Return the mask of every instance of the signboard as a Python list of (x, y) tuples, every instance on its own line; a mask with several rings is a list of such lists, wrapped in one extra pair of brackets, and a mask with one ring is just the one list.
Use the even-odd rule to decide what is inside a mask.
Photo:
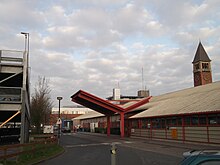
[(62, 125), (62, 121), (59, 117), (56, 124), (60, 125), (61, 123)]
[(177, 139), (178, 135), (177, 133), (177, 129), (176, 128), (172, 128), (174, 129), (171, 129), (171, 135), (173, 139)]
[(46, 134), (50, 134), (54, 133), (53, 130), (53, 126), (51, 125), (45, 125), (43, 129), (43, 133)]

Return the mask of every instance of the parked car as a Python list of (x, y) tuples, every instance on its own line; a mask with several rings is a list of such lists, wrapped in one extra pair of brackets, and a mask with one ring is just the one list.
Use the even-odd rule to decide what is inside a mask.
[(193, 150), (191, 151), (190, 151), (183, 153), (184, 159), (180, 164), (181, 165), (219, 165), (220, 163), (220, 150)]
[(64, 127), (60, 130), (64, 133), (70, 133), (71, 131), (69, 127)]

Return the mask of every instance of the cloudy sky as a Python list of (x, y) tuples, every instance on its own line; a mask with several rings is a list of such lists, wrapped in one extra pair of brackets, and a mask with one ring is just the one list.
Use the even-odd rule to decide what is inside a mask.
[[(136, 0), (132, 1), (126, 0), (47, 0), (0, 0), (0, 49), (24, 50), (24, 36), (19, 33), (22, 31), (30, 33), (30, 48), (31, 86), (33, 90), (39, 76), (44, 76), (50, 81), (49, 85), (52, 90), (51, 95), (55, 107), (57, 104), (56, 96), (63, 96), (62, 105), (74, 105), (70, 100), (70, 96), (81, 89), (96, 95), (100, 97), (105, 98), (112, 95), (112, 89), (119, 85), (121, 90), (121, 95), (136, 95), (138, 90), (140, 90), (144, 84), (153, 96), (178, 90), (191, 87), (193, 86), (192, 70), (192, 62), (199, 42), (200, 40), (212, 61), (213, 81), (220, 81), (220, 0), (186, 0), (182, 1), (172, 0)], [(142, 81), (142, 67), (143, 69), (143, 75), (144, 81)]]

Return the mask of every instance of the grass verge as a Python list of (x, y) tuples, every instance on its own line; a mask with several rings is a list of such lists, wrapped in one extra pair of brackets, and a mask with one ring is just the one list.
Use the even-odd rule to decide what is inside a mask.
[[(18, 159), (16, 160), (7, 160), (6, 162), (0, 161), (0, 165), (2, 164), (3, 165), (6, 163), (8, 165), (31, 165), (41, 161), (49, 159), (64, 152), (64, 148), (57, 144), (53, 144), (47, 145), (43, 144), (39, 144), (36, 146), (36, 150), (33, 152), (29, 152), (22, 154), (16, 158)], [(31, 150), (30, 146), (26, 147), (24, 147), (24, 150)]]

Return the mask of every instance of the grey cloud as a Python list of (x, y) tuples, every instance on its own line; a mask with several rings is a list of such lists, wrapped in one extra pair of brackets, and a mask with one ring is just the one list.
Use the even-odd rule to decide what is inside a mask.
[[(219, 37), (219, 23), (217, 19), (219, 16), (219, 1), (214, 0), (210, 1), (206, 0), (199, 3), (194, 3), (198, 1), (168, 1), (164, 2), (160, 1), (101, 1), (96, 0), (88, 1), (79, 1), (66, 0), (62, 1), (50, 1), (45, 2), (33, 1), (1, 1), (0, 9), (1, 28), (0, 26), (1, 37), (0, 44), (1, 48), (19, 49), (24, 50), (24, 36), (20, 36), (20, 31), (24, 30), (30, 33), (31, 67), (31, 83), (33, 87), (39, 75), (43, 75), (50, 79), (50, 83), (52, 88), (52, 97), (55, 101), (56, 106), (56, 96), (61, 95), (64, 97), (62, 104), (72, 104), (69, 97), (75, 92), (82, 89), (104, 98), (112, 94), (112, 89), (119, 83), (123, 95), (135, 95), (137, 91), (141, 88), (142, 80), (141, 69), (144, 68), (144, 83), (150, 90), (152, 95), (156, 95), (193, 86), (192, 85), (192, 61), (200, 38), (212, 60), (213, 77), (214, 81), (219, 80), (219, 68), (220, 64), (219, 55), (220, 42)], [(15, 11), (9, 15), (8, 11)]]

